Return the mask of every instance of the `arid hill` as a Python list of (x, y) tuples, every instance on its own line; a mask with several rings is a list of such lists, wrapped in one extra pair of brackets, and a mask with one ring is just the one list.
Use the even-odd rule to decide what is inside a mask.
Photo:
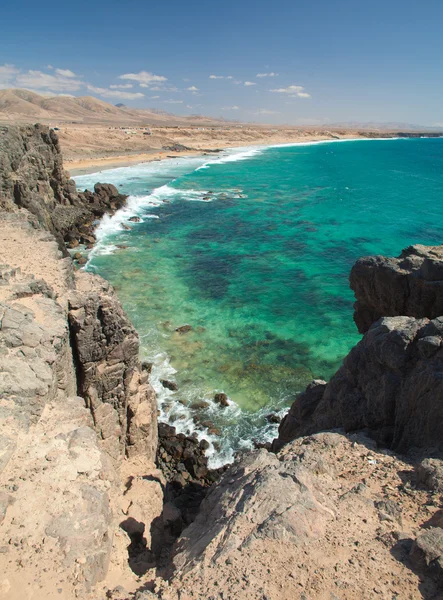
[(0, 90), (0, 122), (33, 123), (37, 121), (54, 126), (61, 123), (116, 125), (175, 125), (224, 123), (223, 119), (217, 119), (198, 115), (186, 116), (177, 116), (167, 112), (154, 109), (139, 109), (113, 105), (93, 97), (87, 96), (76, 97), (68, 96), (61, 96), (47, 97), (27, 90), (17, 89)]

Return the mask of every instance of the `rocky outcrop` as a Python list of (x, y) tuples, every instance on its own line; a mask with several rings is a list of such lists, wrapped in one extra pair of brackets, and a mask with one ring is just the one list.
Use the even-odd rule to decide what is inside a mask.
[(296, 400), (280, 425), (278, 438), (274, 441), (273, 449), (277, 450), (289, 441), (301, 436), (330, 429), (342, 428), (346, 431), (366, 429), (382, 444), (403, 452), (413, 447), (429, 448), (433, 447), (443, 449), (443, 439), (441, 434), (443, 427), (443, 319), (416, 319), (412, 317), (392, 317), (378, 320), (346, 357), (342, 366), (329, 382), (314, 382)]
[(416, 245), (405, 248), (398, 258), (389, 258), (382, 256), (372, 256), (359, 259), (351, 270), (350, 285), (356, 296), (354, 319), (360, 332), (365, 333), (372, 324), (381, 317), (396, 316), (411, 316), (417, 318), (427, 317), (432, 319), (443, 315), (443, 246), (428, 246)]
[[(110, 459), (100, 450), (90, 411), (85, 408), (84, 400), (76, 396), (76, 381), (65, 308), (55, 300), (55, 293), (46, 282), (26, 275), (16, 268), (4, 266), (0, 269), (0, 508), (1, 534), (0, 567), (2, 574), (0, 597), (19, 598), (30, 590), (40, 589), (43, 597), (50, 597), (54, 581), (58, 581), (61, 591), (76, 588), (84, 594), (106, 574), (112, 545), (113, 519), (108, 492), (116, 478)], [(47, 257), (51, 256), (55, 241), (40, 239), (38, 232), (29, 228), (29, 239), (35, 238), (35, 247), (48, 247)], [(47, 576), (48, 572), (52, 574), (52, 585)], [(59, 597), (69, 598), (65, 593)]]
[(109, 184), (96, 184), (94, 192), (78, 193), (74, 182), (63, 169), (63, 161), (57, 136), (54, 131), (45, 126), (38, 124), (34, 126), (0, 126), (0, 210), (12, 211), (25, 208), (36, 217), (40, 225), (54, 234), (63, 249), (62, 239), (72, 247), (79, 243), (90, 245), (95, 241), (94, 233), (95, 221), (106, 213), (112, 213), (123, 206), (127, 197), (120, 194), (116, 188)]
[[(155, 553), (164, 527), (162, 518), (163, 487), (157, 478), (154, 462), (157, 443), (157, 411), (155, 395), (139, 362), (139, 340), (111, 287), (100, 278), (74, 270), (71, 259), (66, 254), (64, 240), (74, 247), (78, 242), (91, 244), (95, 218), (118, 209), (124, 200), (113, 186), (97, 184), (94, 193), (78, 194), (63, 170), (57, 139), (49, 129), (38, 127), (1, 129), (0, 164), (0, 519), (1, 534), (0, 551), (0, 597), (15, 600), (30, 596), (62, 599), (97, 598), (97, 587), (118, 555), (123, 578), (131, 574), (130, 537), (122, 523), (132, 519), (144, 533), (143, 538)], [(161, 534), (149, 535), (157, 527)]]
[[(243, 456), (231, 467), (202, 503), (200, 512), (193, 524), (184, 531), (178, 543), (173, 561), (174, 570), (168, 585), (158, 580), (155, 590), (162, 600), (189, 600), (197, 598), (222, 598), (226, 600), (292, 600), (300, 598), (341, 599), (409, 598), (413, 599), (438, 597), (438, 578), (426, 577), (427, 561), (439, 560), (440, 546), (421, 540), (422, 528), (432, 515), (439, 516), (438, 501), (430, 508), (428, 491), (417, 488), (412, 465), (392, 453), (377, 451), (373, 442), (360, 433), (349, 437), (334, 433), (322, 433), (299, 439), (286, 446), (277, 456), (264, 450), (258, 450)], [(415, 567), (411, 551), (415, 538), (418, 546), (427, 553), (422, 565)]]
[(69, 297), (69, 322), (77, 370), (78, 392), (85, 400), (92, 413), (96, 429), (102, 441), (102, 445), (114, 459), (125, 453), (129, 456), (142, 455), (154, 462), (157, 448), (157, 408), (154, 390), (149, 383), (149, 374), (142, 369), (139, 354), (139, 338), (123, 309), (111, 286), (100, 277), (80, 272), (77, 277), (77, 289)]

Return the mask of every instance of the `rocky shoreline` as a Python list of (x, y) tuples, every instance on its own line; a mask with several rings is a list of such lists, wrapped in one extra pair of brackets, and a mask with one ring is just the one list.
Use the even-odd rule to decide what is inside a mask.
[(42, 126), (4, 128), (0, 130), (0, 332), (0, 598), (147, 600), (152, 597), (167, 600), (264, 600), (380, 598), (440, 598), (443, 587), (443, 339), (441, 286), (443, 267), (443, 247), (412, 246), (397, 259), (370, 257), (359, 260), (351, 272), (351, 285), (357, 297), (355, 319), (364, 336), (329, 383), (316, 380), (296, 400), (281, 424), (271, 451), (264, 447), (238, 457), (233, 465), (215, 471), (208, 469), (205, 442), (177, 433), (172, 426), (157, 423), (156, 397), (149, 381), (149, 367), (139, 360), (139, 339), (111, 286), (101, 278), (75, 269), (65, 247), (94, 243), (93, 231), (99, 216), (116, 211), (127, 200), (112, 186), (98, 183), (93, 193), (78, 194), (64, 170), (57, 135)]

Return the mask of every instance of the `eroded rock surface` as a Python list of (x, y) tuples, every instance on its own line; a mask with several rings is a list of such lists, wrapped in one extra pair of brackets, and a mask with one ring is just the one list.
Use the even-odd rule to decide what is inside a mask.
[(343, 365), (328, 383), (315, 381), (295, 401), (280, 426), (278, 438), (274, 441), (273, 449), (277, 450), (285, 443), (298, 437), (324, 430), (339, 428), (349, 431), (366, 429), (381, 443), (402, 452), (414, 447), (443, 449), (443, 319), (416, 319), (412, 317), (383, 318), (374, 324), (344, 360)]
[(428, 246), (416, 245), (405, 248), (398, 258), (390, 258), (382, 256), (370, 256), (359, 259), (351, 270), (350, 285), (356, 296), (354, 319), (360, 332), (364, 334), (379, 317), (398, 316), (411, 316), (417, 318), (427, 317), (432, 319), (443, 315), (443, 246)]
[(102, 278), (85, 273), (79, 273), (76, 280), (77, 288), (69, 297), (69, 320), (77, 368), (79, 392), (91, 410), (96, 428), (102, 441), (102, 445), (114, 459), (125, 453), (130, 457), (141, 454), (151, 461), (155, 460), (157, 444), (157, 408), (154, 390), (148, 382), (149, 376), (142, 368), (139, 356), (139, 340), (136, 332), (123, 310), (121, 304), (110, 285)]
[(38, 124), (34, 126), (0, 126), (0, 209), (8, 211), (25, 208), (36, 217), (41, 227), (53, 233), (63, 249), (63, 240), (73, 247), (79, 243), (93, 244), (95, 240), (94, 231), (94, 221), (107, 213), (113, 213), (124, 205), (127, 197), (119, 193), (115, 186), (108, 184), (96, 184), (94, 192), (78, 193), (74, 182), (64, 170), (61, 151), (56, 133), (46, 126)]
[(438, 580), (424, 577), (424, 572), (411, 563), (410, 549), (432, 514), (439, 515), (439, 504), (430, 505), (428, 491), (417, 488), (412, 465), (392, 453), (376, 451), (373, 441), (360, 434), (348, 437), (337, 433), (322, 433), (299, 439), (286, 446), (277, 456), (264, 450), (255, 451), (245, 456), (232, 466), (203, 502), (197, 519), (184, 531), (176, 549), (173, 574), (168, 586), (157, 580), (156, 593), (164, 600), (216, 599), (235, 600), (300, 600), (305, 598), (350, 600), (357, 598), (438, 598)]

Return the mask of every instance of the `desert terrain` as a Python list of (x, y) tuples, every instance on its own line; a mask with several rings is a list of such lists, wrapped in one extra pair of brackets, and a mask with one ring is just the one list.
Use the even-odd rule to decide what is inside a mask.
[[(280, 144), (335, 139), (378, 137), (392, 137), (397, 135), (416, 136), (424, 134), (413, 126), (400, 128), (391, 123), (389, 128), (373, 124), (323, 127), (282, 125), (278, 126), (230, 121), (221, 118), (198, 115), (180, 116), (160, 110), (130, 108), (122, 104), (114, 105), (90, 96), (80, 97), (60, 96), (48, 97), (27, 90), (8, 89), (0, 91), (0, 125), (42, 123), (54, 129), (58, 135), (66, 167), (73, 175), (171, 157), (186, 156), (233, 147)], [(434, 131), (429, 135), (440, 135)]]

